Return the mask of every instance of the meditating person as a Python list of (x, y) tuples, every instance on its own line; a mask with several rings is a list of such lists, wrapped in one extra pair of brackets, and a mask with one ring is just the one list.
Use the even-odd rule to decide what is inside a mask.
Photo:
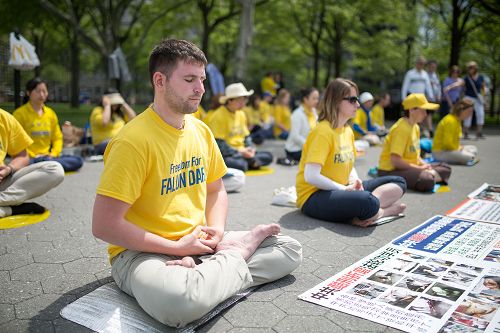
[(406, 181), (408, 188), (417, 191), (428, 192), (433, 190), (436, 183), (447, 183), (451, 173), (451, 169), (446, 163), (435, 163), (429, 164), (423, 161), (420, 155), (420, 130), (418, 124), (424, 120), (427, 115), (427, 110), (435, 110), (440, 106), (437, 104), (429, 103), (424, 95), (416, 93), (407, 96), (403, 102), (403, 107), (405, 111), (405, 115), (396, 122), (390, 129), (389, 133), (385, 139), (379, 160), (378, 173), (379, 176), (386, 176), (391, 175), (403, 177)]
[(301, 246), (296, 240), (280, 234), (280, 226), (276, 224), (259, 224), (249, 232), (225, 231), (228, 208), (228, 198), (221, 178), (227, 170), (211, 130), (202, 122), (188, 115), (196, 111), (204, 92), (206, 58), (202, 51), (193, 44), (184, 40), (169, 39), (163, 41), (153, 49), (149, 61), (150, 77), (154, 92), (153, 104), (119, 132), (110, 142), (104, 156), (104, 167), (94, 205), (92, 227), (93, 235), (111, 244), (108, 250), (112, 267), (111, 273), (119, 288), (136, 299), (140, 307), (156, 320), (173, 327), (181, 327), (202, 317), (223, 301), (245, 289), (282, 278), (299, 266), (302, 257)]
[(90, 125), (92, 136), (92, 141), (94, 145), (94, 153), (97, 155), (103, 155), (109, 141), (124, 127), (126, 123), (135, 118), (136, 114), (134, 110), (127, 104), (121, 95), (115, 89), (108, 89), (108, 91), (103, 95), (101, 105), (94, 108), (90, 117)]
[[(40, 196), (44, 194), (61, 183), (64, 178), (64, 170), (60, 163), (53, 161), (48, 161), (31, 164), (29, 166), (29, 156), (26, 149), (34, 142), (14, 117), (9, 113), (0, 108), (0, 218), (13, 215), (28, 214), (42, 214), (46, 209), (42, 206), (36, 203), (27, 201)], [(7, 164), (6, 156), (9, 155), (10, 159)]]
[(65, 171), (75, 171), (81, 168), (83, 164), (83, 160), (80, 156), (70, 155), (62, 155), (63, 141), (63, 136), (56, 113), (49, 107), (45, 105), (48, 95), (48, 91), (46, 82), (40, 78), (35, 78), (27, 82), (26, 87), (26, 92), (28, 99), (26, 103), (14, 111), (13, 115), (33, 141), (32, 145), (26, 148), (30, 158), (30, 163), (36, 163), (46, 161), (55, 161), (61, 164)]
[(478, 157), (478, 150), (476, 146), (470, 145), (460, 145), (460, 139), (462, 136), (462, 127), (461, 122), (471, 116), (474, 109), (474, 105), (472, 101), (465, 99), (454, 104), (452, 108), (452, 112), (444, 117), (438, 124), (436, 130), (433, 142), (432, 153), (435, 160), (454, 164), (464, 165), (474, 163)]
[(349, 223), (362, 227), (366, 227), (374, 223), (378, 218), (398, 215), (404, 211), (406, 205), (398, 202), (406, 190), (406, 185), (404, 179), (396, 176), (382, 177), (365, 181), (361, 181), (354, 167), (355, 156), (354, 135), (351, 127), (347, 124), (349, 119), (353, 118), (359, 105), (358, 98), (358, 88), (354, 82), (339, 78), (329, 84), (319, 105), (319, 123), (310, 133), (307, 138), (299, 165), (299, 171), (296, 177), (297, 205), (305, 215), (330, 222)]

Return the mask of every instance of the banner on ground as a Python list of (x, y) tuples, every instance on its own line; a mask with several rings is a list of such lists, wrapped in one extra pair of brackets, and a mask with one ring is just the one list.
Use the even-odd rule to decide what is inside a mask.
[(446, 215), (457, 218), (483, 222), (490, 223), (500, 224), (500, 185), (492, 185), (485, 183), (476, 190), (469, 194), (467, 199), (454, 208), (447, 212)]
[(299, 296), (301, 299), (405, 331), (422, 333), (439, 332), (500, 332), (500, 327), (500, 234), (500, 226), (496, 225), (458, 219), (445, 216), (435, 216), (377, 251)]

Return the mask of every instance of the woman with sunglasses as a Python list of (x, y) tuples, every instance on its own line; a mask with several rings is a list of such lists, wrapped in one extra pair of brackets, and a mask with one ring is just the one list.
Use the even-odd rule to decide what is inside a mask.
[(362, 227), (366, 227), (374, 223), (378, 218), (397, 215), (404, 211), (406, 205), (397, 202), (402, 196), (406, 189), (406, 184), (403, 178), (394, 176), (361, 181), (354, 167), (355, 155), (354, 134), (347, 122), (354, 117), (359, 106), (357, 85), (351, 81), (339, 78), (329, 84), (319, 105), (319, 123), (309, 134), (305, 143), (296, 179), (297, 197), (297, 204), (305, 215), (330, 222), (349, 223)]
[(427, 110), (435, 110), (440, 106), (437, 104), (429, 103), (424, 94), (411, 94), (406, 97), (402, 103), (406, 114), (396, 122), (391, 128), (385, 140), (379, 161), (378, 172), (379, 176), (386, 176), (390, 175), (403, 177), (406, 181), (408, 188), (418, 191), (429, 192), (433, 190), (436, 183), (447, 182), (451, 174), (451, 169), (446, 163), (438, 163), (428, 164), (420, 157), (420, 130), (418, 124), (426, 118), (427, 114)]

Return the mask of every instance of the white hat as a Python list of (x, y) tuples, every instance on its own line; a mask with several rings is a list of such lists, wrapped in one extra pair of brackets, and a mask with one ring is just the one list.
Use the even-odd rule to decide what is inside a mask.
[(107, 94), (104, 96), (108, 97), (111, 105), (115, 105), (124, 104), (125, 102), (123, 98), (120, 93), (110, 93), (112, 94)]
[(250, 90), (248, 91), (242, 83), (235, 83), (228, 85), (225, 89), (225, 95), (220, 97), (218, 101), (222, 104), (225, 104), (228, 99), (231, 99), (240, 97), (244, 97), (252, 95), (254, 92), (254, 90)]
[(359, 100), (361, 104), (371, 100), (374, 100), (374, 98), (372, 94), (368, 92), (363, 92), (360, 96)]

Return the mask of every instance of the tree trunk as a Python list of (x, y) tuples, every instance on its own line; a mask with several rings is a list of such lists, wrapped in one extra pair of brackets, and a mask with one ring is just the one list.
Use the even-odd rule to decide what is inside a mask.
[(71, 107), (75, 108), (79, 108), (79, 88), (80, 68), (79, 50), (80, 51), (78, 40), (78, 33), (73, 31), (70, 44), (71, 80), (70, 103)]
[(203, 51), (207, 59), (209, 59), (209, 37), (211, 32), (208, 20), (209, 11), (206, 11), (202, 10), (202, 15), (203, 25), (201, 45)]
[(461, 13), (460, 6), (459, 8), (458, 0), (453, 0), (452, 3), (453, 8), (451, 34), (451, 45), (449, 61), (449, 68), (453, 65), (458, 65), (460, 56), (461, 32), (459, 28), (459, 20)]
[(312, 83), (313, 87), (318, 87), (319, 79), (319, 72), (320, 54), (319, 45), (317, 44), (313, 46), (313, 81)]
[(491, 78), (491, 88), (490, 93), (491, 97), (490, 102), (490, 116), (493, 117), (497, 114), (497, 109), (496, 111), (495, 105), (496, 79), (496, 74), (494, 71)]
[(235, 67), (235, 82), (242, 82), (245, 76), (246, 62), (248, 51), (252, 43), (253, 27), (253, 23), (255, 4), (255, 0), (239, 0), (242, 6), (242, 13), (240, 19), (240, 27), (239, 40), (238, 47), (236, 52)]
[(342, 55), (343, 51), (342, 45), (343, 33), (342, 26), (340, 22), (339, 23), (337, 18), (334, 24), (335, 31), (334, 48), (334, 56), (335, 70), (334, 74), (336, 78), (341, 76)]

